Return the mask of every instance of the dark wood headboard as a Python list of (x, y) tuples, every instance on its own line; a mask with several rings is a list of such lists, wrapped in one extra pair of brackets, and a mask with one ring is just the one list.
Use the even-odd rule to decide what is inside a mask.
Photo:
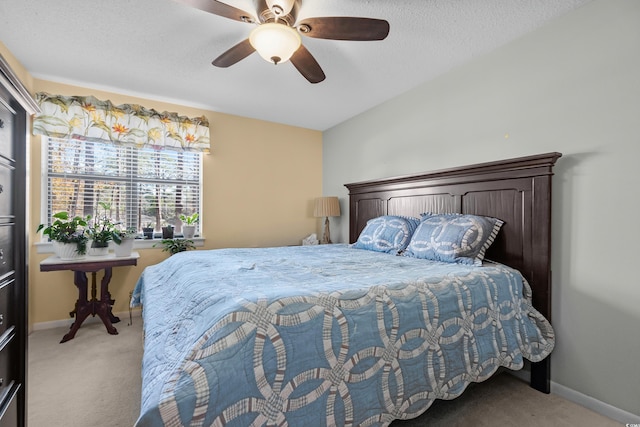
[[(384, 215), (403, 215), (417, 217), (424, 212), (477, 214), (501, 219), (505, 222), (498, 236), (486, 254), (486, 258), (508, 265), (521, 271), (531, 286), (533, 294), (533, 306), (551, 321), (551, 198), (553, 166), (561, 154), (553, 152), (545, 154), (498, 161), (404, 176), (347, 184), (350, 198), (350, 243), (355, 242), (369, 219)], [(548, 393), (550, 372), (549, 357), (542, 361), (531, 365), (531, 385), (535, 388)]]

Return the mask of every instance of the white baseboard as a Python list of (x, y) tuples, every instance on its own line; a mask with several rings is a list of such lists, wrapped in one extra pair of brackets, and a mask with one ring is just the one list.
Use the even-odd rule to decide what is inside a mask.
[(555, 394), (580, 405), (588, 408), (600, 414), (627, 425), (632, 424), (640, 424), (640, 416), (631, 413), (606, 403), (567, 387), (551, 381), (551, 392)]
[[(73, 322), (74, 318), (70, 318), (68, 319), (58, 320), (46, 322), (42, 322), (33, 324), (30, 332), (41, 330), (51, 329), (61, 327), (69, 327)], [(121, 318), (121, 322), (129, 319), (129, 311), (124, 311), (126, 312), (112, 313), (117, 317)], [(82, 324), (87, 324), (97, 322), (103, 322), (100, 318), (96, 316), (89, 316)], [(132, 309), (131, 313), (132, 317), (141, 317), (141, 311), (138, 307), (137, 309)]]
[[(640, 424), (640, 416), (633, 414), (589, 396), (555, 382), (551, 381), (551, 393), (557, 395), (575, 403), (590, 409), (597, 413), (627, 425), (632, 424)], [(530, 373), (525, 370), (513, 371), (507, 370), (508, 373), (528, 383), (530, 380)]]

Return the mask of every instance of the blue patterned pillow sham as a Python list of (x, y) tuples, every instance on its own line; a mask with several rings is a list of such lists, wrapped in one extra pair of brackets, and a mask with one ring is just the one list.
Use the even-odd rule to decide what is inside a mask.
[(352, 248), (397, 254), (401, 253), (405, 249), (409, 243), (412, 235), (420, 223), (420, 219), (400, 216), (385, 215), (369, 220)]
[(421, 215), (422, 219), (403, 255), (430, 260), (480, 266), (484, 258), (485, 253), (496, 237), (504, 221), (495, 218), (464, 214), (436, 214), (426, 213)]

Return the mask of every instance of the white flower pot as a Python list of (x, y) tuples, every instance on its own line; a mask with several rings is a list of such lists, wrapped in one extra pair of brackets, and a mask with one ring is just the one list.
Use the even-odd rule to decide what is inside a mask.
[(109, 248), (108, 245), (104, 246), (95, 246), (94, 248), (94, 243), (93, 241), (89, 241), (87, 247), (87, 252), (89, 256), (104, 256), (108, 255)]
[(196, 226), (194, 225), (183, 225), (182, 230), (183, 228), (183, 234), (185, 239), (189, 239), (193, 238), (195, 234)]
[(85, 258), (85, 254), (78, 254), (77, 249), (77, 243), (64, 243), (53, 241), (54, 253), (62, 260), (73, 260)]
[(134, 240), (135, 239), (122, 239), (121, 243), (119, 244), (115, 244), (114, 247), (115, 256), (118, 257), (126, 257), (130, 256), (133, 248)]

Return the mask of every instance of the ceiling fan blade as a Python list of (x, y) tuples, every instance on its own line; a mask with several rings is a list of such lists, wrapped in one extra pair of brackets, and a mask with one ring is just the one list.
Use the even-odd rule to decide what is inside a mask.
[(218, 1), (216, 0), (173, 0), (207, 12), (238, 21), (251, 23), (256, 21), (252, 16), (252, 15), (242, 10)]
[(250, 43), (249, 39), (245, 39), (245, 40), (237, 44), (223, 53), (215, 59), (212, 63), (215, 66), (225, 68), (230, 66), (236, 63), (245, 58), (254, 52), (255, 48)]
[(318, 17), (304, 19), (297, 25), (301, 33), (307, 36), (316, 38), (336, 40), (370, 41), (375, 40), (382, 40), (386, 38), (389, 32), (390, 27), (388, 22), (384, 20), (369, 18), (347, 17)]
[(297, 70), (311, 83), (319, 83), (325, 79), (325, 75), (319, 64), (307, 49), (302, 44), (290, 59), (290, 60)]

